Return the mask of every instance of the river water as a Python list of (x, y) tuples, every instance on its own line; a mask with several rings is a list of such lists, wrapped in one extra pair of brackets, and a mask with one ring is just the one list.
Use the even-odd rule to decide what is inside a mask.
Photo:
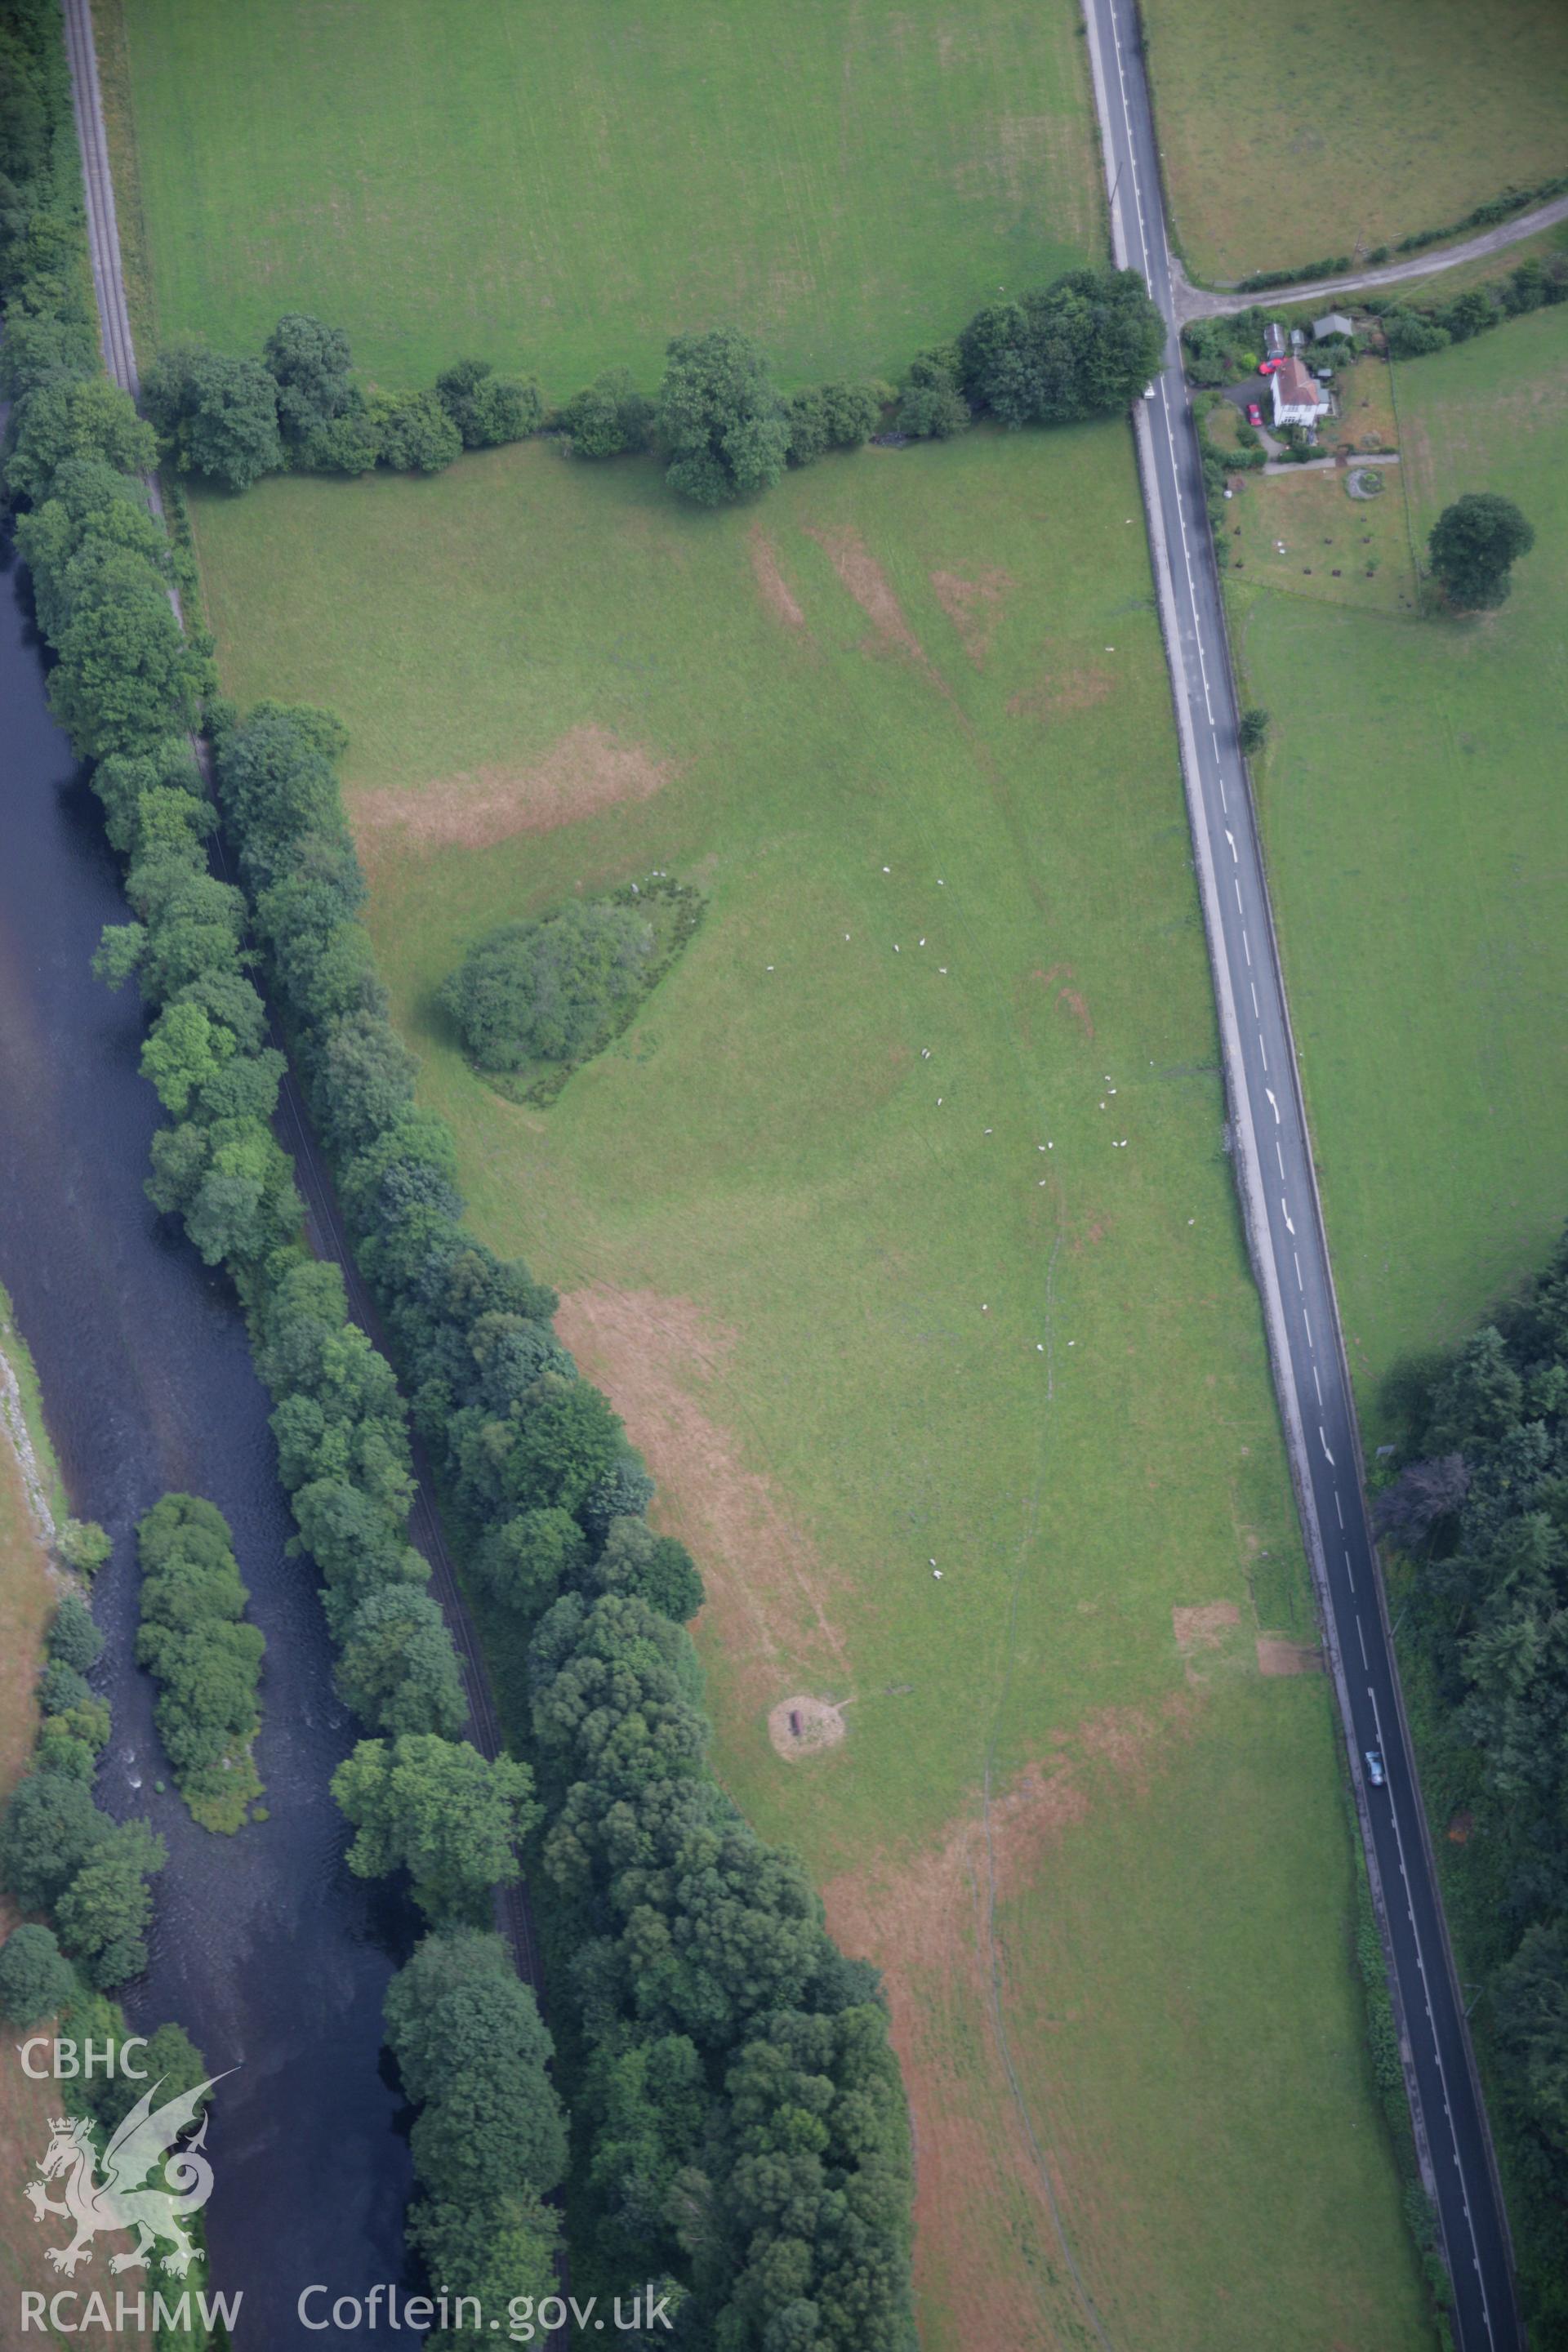
[[(96, 805), (49, 711), (24, 578), (13, 561), (0, 578), (0, 1270), (41, 1376), (50, 1432), (76, 1514), (101, 1521), (116, 1542), (93, 1599), (109, 1646), (94, 1678), (112, 1705), (115, 1733), (99, 1778), (99, 1801), (118, 1814), (145, 1812), (166, 1840), (147, 1975), (125, 1998), (137, 2026), (178, 2019), (219, 2074), (207, 2142), (216, 2179), (205, 2218), (215, 2284), (245, 2297), (235, 2340), (241, 2352), (350, 2341), (363, 2350), (416, 2341), (374, 2326), (314, 2334), (296, 2315), (299, 2293), (314, 2281), (347, 2296), (403, 2277), (402, 2218), (411, 2184), (405, 2121), (381, 2053), (382, 1996), (414, 1930), (403, 1902), (349, 1875), (328, 1779), (354, 1734), (331, 1684), (331, 1658), (310, 1569), (284, 1557), (290, 1524), (276, 1475), (266, 1398), (251, 1367), (242, 1319), (227, 1286), (151, 1207), (142, 1188), (160, 1108), (137, 1069), (143, 1018), (133, 987), (111, 995), (88, 968), (101, 927), (127, 914)], [(230, 1839), (197, 1829), (172, 1790), (161, 1796), (151, 1682), (134, 1664), (136, 1518), (170, 1488), (204, 1494), (226, 1514), (267, 1652), (257, 1758), (271, 1817)], [(110, 2284), (103, 2260), (76, 2277), (77, 2287)], [(12, 2314), (2, 2311), (0, 2341), (13, 2341)]]

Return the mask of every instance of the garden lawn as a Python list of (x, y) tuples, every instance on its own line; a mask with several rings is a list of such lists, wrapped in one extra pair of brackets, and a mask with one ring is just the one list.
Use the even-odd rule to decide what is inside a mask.
[(462, 352), (532, 370), (557, 400), (610, 364), (628, 364), (651, 385), (671, 333), (731, 323), (757, 334), (789, 381), (851, 372), (895, 376), (919, 346), (951, 332), (1000, 285), (1021, 289), (1101, 254), (1102, 215), (1079, 14), (1069, 1), (992, 0), (980, 11), (943, 0), (741, 0), (702, 10), (683, 0), (466, 0), (458, 12), (425, 0), (98, 0), (127, 245), (144, 262), (142, 337), (200, 331), (221, 348), (257, 350), (281, 310), (304, 309), (347, 329), (361, 366), (386, 384), (426, 383)]
[[(1152, 2347), (1405, 2347), (1429, 2340), (1390, 2152), (1372, 2103), (1351, 1948), (1352, 1856), (1327, 1682), (1258, 1671), (1258, 1632), (1311, 1643), (1311, 1609), (1224, 1140), (1214, 1018), (1131, 447), (1113, 425), (825, 461), (753, 508), (707, 517), (675, 506), (651, 464), (581, 467), (540, 443), (468, 460), (437, 480), (271, 481), (242, 500), (194, 500), (199, 555), (228, 691), (323, 702), (347, 720), (349, 804), (373, 883), (370, 916), (399, 1021), (423, 1056), (422, 1097), (453, 1119), (475, 1224), (561, 1287), (564, 1335), (617, 1402), (661, 1483), (658, 1516), (691, 1543), (710, 1587), (699, 1629), (723, 1779), (761, 1830), (804, 1851), (844, 1941), (887, 1969), (920, 2151), (918, 2273), (926, 2352), (1016, 2352), (1089, 2340), (1074, 2266), (1112, 2340)], [(487, 928), (658, 870), (708, 893), (704, 927), (627, 1033), (544, 1111), (504, 1102), (468, 1070), (431, 1005), (438, 982)], [(788, 1702), (841, 1707), (839, 1743), (802, 1755), (787, 1730)]]
[(1461, 0), (1331, 0), (1295, 13), (1237, 5), (1237, 0), (1145, 0), (1143, 16), (1164, 170), (1176, 238), (1190, 271), (1204, 283), (1229, 284), (1254, 271), (1305, 267), (1446, 225), (1514, 185), (1531, 185), (1568, 169), (1568, 16), (1554, 0), (1498, 0), (1483, 9)]
[(1403, 484), (1418, 549), (1440, 509), (1465, 490), (1498, 490), (1514, 499), (1537, 528), (1536, 550), (1516, 568), (1513, 598), (1496, 614), (1471, 620), (1394, 618), (1231, 584), (1248, 700), (1270, 709), (1275, 725), (1261, 797), (1275, 899), (1348, 1338), (1369, 1440), (1386, 1435), (1377, 1404), (1380, 1382), (1405, 1357), (1452, 1347), (1541, 1263), (1568, 1209), (1568, 805), (1562, 792), (1568, 595), (1568, 312), (1547, 310), (1396, 372)]
[(1272, 474), (1255, 472), (1239, 478), (1217, 530), (1228, 540), (1233, 578), (1268, 586), (1306, 600), (1409, 615), (1416, 610), (1418, 590), (1411, 557), (1405, 499), (1396, 467), (1362, 468), (1383, 481), (1384, 488), (1372, 499), (1351, 499), (1347, 488), (1347, 470), (1310, 467)]

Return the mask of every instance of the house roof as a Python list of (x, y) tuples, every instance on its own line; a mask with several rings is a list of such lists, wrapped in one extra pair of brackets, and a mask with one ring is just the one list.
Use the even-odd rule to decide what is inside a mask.
[(1320, 341), (1333, 335), (1351, 336), (1353, 332), (1353, 323), (1349, 317), (1336, 311), (1313, 321), (1312, 329), (1314, 339)]
[(1283, 406), (1308, 405), (1317, 408), (1324, 404), (1321, 389), (1303, 362), (1294, 356), (1284, 361), (1276, 373), (1274, 380), (1279, 402)]

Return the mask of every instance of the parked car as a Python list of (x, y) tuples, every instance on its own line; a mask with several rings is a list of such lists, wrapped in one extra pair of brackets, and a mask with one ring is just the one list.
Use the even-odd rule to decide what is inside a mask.
[(1386, 1778), (1384, 1767), (1380, 1749), (1365, 1751), (1364, 1759), (1370, 1781), (1373, 1787), (1384, 1787)]
[(1260, 405), (1255, 401), (1247, 403), (1247, 421), (1254, 426), (1261, 426), (1264, 421)]
[(1258, 372), (1260, 376), (1268, 377), (1280, 371), (1285, 363), (1281, 359), (1266, 359), (1258, 363)]

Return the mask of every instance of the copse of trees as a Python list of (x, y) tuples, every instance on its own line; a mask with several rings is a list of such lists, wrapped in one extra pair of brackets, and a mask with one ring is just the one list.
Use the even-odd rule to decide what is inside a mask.
[(1427, 543), (1432, 572), (1447, 602), (1458, 611), (1493, 610), (1502, 605), (1511, 592), (1511, 565), (1534, 545), (1535, 531), (1514, 502), (1496, 493), (1467, 493), (1444, 510), (1431, 530)]
[(532, 1059), (571, 1061), (586, 1055), (605, 1032), (618, 1008), (637, 993), (654, 950), (654, 930), (645, 917), (625, 906), (573, 901), (550, 919), (506, 924), (479, 940), (440, 989), (438, 1001), (458, 1024), (467, 1051), (481, 1070), (513, 1072)]
[(1409, 1559), (1403, 1602), (1426, 1665), (1442, 1740), (1441, 1778), (1471, 1810), (1471, 1843), (1487, 1888), (1465, 1974), (1484, 1988), (1477, 2021), (1493, 2053), (1494, 2121), (1502, 2147), (1531, 2341), (1554, 2352), (1568, 2343), (1568, 2275), (1562, 2265), (1562, 2214), (1568, 2206), (1568, 1239), (1562, 1241), (1542, 1277), (1477, 1334), (1413, 1402), (1399, 1474), (1376, 1499), (1378, 1529)]
[(1046, 288), (1012, 300), (985, 305), (951, 344), (922, 354), (906, 378), (899, 414), (900, 428), (911, 435), (942, 438), (963, 425), (962, 411), (992, 416), (1010, 428), (1073, 422), (1116, 410), (1138, 395), (1160, 365), (1166, 330), (1141, 277), (1131, 270), (1083, 268), (1067, 273)]
[(142, 1577), (137, 1656), (161, 1686), (153, 1716), (176, 1784), (196, 1820), (210, 1829), (237, 1832), (262, 1789), (249, 1749), (261, 1722), (258, 1689), (265, 1643), (259, 1631), (244, 1620), (247, 1595), (233, 1555), (230, 1529), (216, 1506), (198, 1496), (171, 1493), (143, 1517), (137, 1532)]
[(257, 361), (213, 352), (197, 339), (187, 339), (161, 351), (147, 372), (142, 385), (143, 407), (159, 437), (162, 451), (180, 471), (199, 473), (241, 492), (263, 477), (281, 469), (286, 460), (279, 424), (279, 386), (268, 368)]

